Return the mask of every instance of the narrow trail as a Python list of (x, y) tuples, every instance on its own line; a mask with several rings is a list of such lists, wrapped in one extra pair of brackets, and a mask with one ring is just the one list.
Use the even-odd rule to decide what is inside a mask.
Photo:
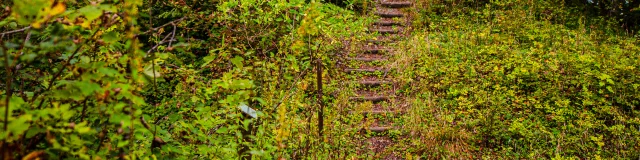
[(397, 48), (396, 43), (408, 36), (411, 20), (411, 8), (414, 4), (408, 0), (377, 0), (375, 6), (372, 16), (376, 16), (377, 20), (370, 27), (368, 34), (372, 34), (374, 38), (358, 44), (351, 54), (347, 55), (344, 72), (347, 77), (353, 83), (350, 89), (354, 92), (349, 98), (350, 103), (359, 106), (366, 106), (366, 110), (358, 111), (365, 116), (361, 123), (362, 127), (361, 134), (365, 134), (366, 139), (361, 142), (361, 147), (358, 151), (360, 158), (367, 159), (401, 159), (404, 154), (401, 149), (397, 148), (400, 134), (404, 133), (401, 125), (396, 121), (401, 121), (407, 110), (408, 104), (405, 100), (405, 97), (397, 92), (399, 87), (397, 81), (398, 69), (394, 67), (394, 48)]

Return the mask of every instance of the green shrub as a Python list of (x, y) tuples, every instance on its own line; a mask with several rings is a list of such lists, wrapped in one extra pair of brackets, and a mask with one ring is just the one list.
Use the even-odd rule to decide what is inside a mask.
[[(439, 12), (424, 12), (419, 18), (424, 19), (425, 29), (415, 34), (408, 44), (416, 44), (405, 53), (415, 55), (411, 69), (406, 69), (405, 76), (414, 81), (413, 92), (426, 100), (434, 100), (433, 104), (414, 104), (416, 108), (434, 115), (435, 121), (445, 121), (437, 116), (453, 115), (453, 122), (439, 128), (457, 127), (461, 133), (473, 133), (472, 137), (461, 142), (474, 151), (476, 156), (494, 156), (518, 158), (540, 158), (563, 157), (588, 158), (606, 157), (613, 158), (635, 158), (640, 156), (640, 123), (638, 106), (640, 105), (640, 53), (639, 42), (637, 38), (607, 34), (607, 25), (590, 28), (582, 23), (590, 17), (579, 17), (577, 28), (573, 29), (551, 19), (562, 19), (570, 14), (551, 3), (542, 3), (513, 0), (488, 2), (480, 7), (469, 7), (465, 5), (449, 5), (445, 2), (432, 1), (433, 10), (443, 10)], [(555, 15), (544, 14), (545, 10), (553, 10)]]
[[(251, 156), (264, 159), (311, 157), (327, 157), (325, 138), (318, 136), (313, 118), (316, 102), (313, 94), (306, 94), (314, 91), (315, 74), (307, 74), (313, 71), (313, 62), (318, 59), (329, 69), (336, 62), (331, 59), (344, 44), (340, 43), (354, 32), (363, 31), (367, 18), (358, 18), (355, 12), (329, 4), (299, 0), (178, 0), (174, 1), (128, 0), (87, 1), (15, 0), (11, 3), (0, 4), (4, 10), (0, 26), (3, 31), (0, 51), (2, 72), (0, 123), (4, 126), (0, 135), (0, 151), (3, 158), (8, 158), (81, 159), (151, 158), (172, 159), (233, 159)], [(259, 119), (246, 119), (237, 107), (245, 104), (259, 111)], [(327, 117), (336, 117), (336, 113), (328, 109)], [(335, 89), (330, 85), (323, 90), (331, 92)]]

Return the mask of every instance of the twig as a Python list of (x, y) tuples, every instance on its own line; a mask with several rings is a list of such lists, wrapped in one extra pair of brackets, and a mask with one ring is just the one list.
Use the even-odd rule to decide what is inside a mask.
[[(11, 98), (13, 93), (12, 91), (12, 87), (13, 73), (11, 70), (13, 68), (10, 64), (9, 57), (10, 59), (9, 53), (7, 53), (4, 47), (5, 46), (2, 46), (2, 50), (4, 55), (5, 55), (5, 65), (6, 73), (9, 74), (5, 77), (7, 78), (6, 85), (6, 94), (5, 105), (6, 103), (4, 122), (4, 131), (7, 131), (8, 126), (8, 114), (9, 110), (10, 98)], [(31, 33), (29, 32), (31, 27), (25, 27), (25, 28), (17, 30), (7, 32), (3, 33), (0, 37), (0, 42), (1, 44), (3, 37), (4, 39), (5, 34), (10, 33), (21, 32), (26, 30), (28, 33), (21, 46), (20, 47), (20, 51), (21, 51), (20, 55), (22, 55), (23, 51), (23, 49), (29, 39), (30, 39)], [(14, 62), (18, 57), (19, 55), (14, 57)], [(3, 141), (3, 145), (4, 143), (6, 141)]]
[[(154, 95), (153, 101), (154, 109), (152, 116), (156, 116), (158, 108), (157, 101), (158, 98), (156, 94), (157, 94), (157, 88), (156, 73), (155, 66), (156, 68), (155, 61), (155, 51), (151, 58), (152, 62), (153, 83), (153, 89), (155, 94)], [(149, 20), (149, 26), (153, 26), (153, 11), (152, 8), (149, 12), (150, 19)], [(153, 136), (155, 137), (157, 134), (157, 125), (154, 125)], [(152, 0), (150, 4), (149, 2), (150, 8), (154, 2), (153, 0)], [(142, 123), (143, 122), (145, 122), (144, 119), (145, 118), (141, 116)], [(175, 29), (175, 24), (174, 26), (174, 31)]]
[(172, 43), (174, 39), (176, 31), (176, 24), (172, 23), (173, 27), (173, 30), (171, 34), (171, 38), (169, 42), (168, 47), (171, 47), (172, 45)]
[[(153, 140), (152, 141), (152, 148), (159, 148), (166, 144), (166, 142), (164, 140), (157, 136), (154, 136)], [(140, 121), (145, 128), (150, 131), (152, 131), (151, 127), (141, 115), (140, 120)]]
[[(95, 151), (96, 152), (97, 152), (101, 149), (102, 145), (101, 145), (104, 140), (107, 136), (106, 134), (107, 130), (106, 125), (109, 123), (103, 123), (102, 128), (103, 128), (101, 132), (102, 132), (102, 134), (98, 134), (100, 139), (98, 142), (98, 145)], [(106, 121), (104, 122), (108, 122), (110, 121), (110, 117), (107, 117)], [(101, 135), (103, 136), (100, 136)]]
[(81, 113), (80, 122), (83, 122), (84, 120), (84, 118), (86, 114), (87, 104), (87, 100), (89, 99), (85, 99), (83, 103), (83, 107)]
[(157, 44), (147, 51), (147, 54), (151, 53), (151, 52), (161, 45), (167, 42), (170, 42), (174, 40), (167, 40), (171, 34), (169, 34), (164, 37), (166, 38), (163, 38), (163, 40)]
[(104, 28), (108, 28), (110, 27), (117, 22), (119, 21), (115, 20), (119, 17), (122, 17), (117, 13), (109, 12), (105, 12), (105, 14), (112, 14), (111, 17), (107, 17), (111, 19), (108, 20), (108, 23), (104, 26), (107, 26)]
[(13, 34), (11, 33), (21, 32), (31, 28), (31, 26), (27, 26), (29, 27), (25, 27), (21, 29), (10, 31), (4, 32), (0, 34), (3, 36), (6, 34)]
[(163, 28), (169, 25), (174, 24), (181, 21), (185, 20), (188, 17), (184, 17), (177, 19), (170, 22), (162, 25), (158, 27), (156, 27), (142, 33), (136, 35), (136, 37), (142, 35), (150, 33), (150, 32), (160, 30), (158, 29)]
[[(10, 103), (10, 99), (12, 96), (12, 79), (13, 79), (11, 70), (11, 66), (9, 65), (10, 61), (9, 60), (10, 56), (9, 55), (5, 49), (4, 45), (1, 46), (2, 52), (5, 56), (5, 65), (6, 73), (9, 75), (6, 75), (6, 89), (5, 106), (4, 125), (3, 130), (4, 132), (8, 132), (8, 119)], [(6, 138), (2, 140), (2, 145), (1, 143), (0, 150), (1, 150), (3, 155), (8, 155), (8, 146), (6, 139), (7, 140)], [(2, 42), (2, 38), (4, 38), (4, 33), (0, 38), (0, 42)]]
[[(30, 40), (31, 34), (31, 32), (29, 31), (27, 31), (27, 35), (20, 49), (20, 52), (19, 56), (23, 55), (24, 53), (24, 46), (26, 46), (26, 43)], [(15, 68), (14, 70), (14, 74), (16, 74), (19, 69), (22, 68), (22, 63), (18, 63), (14, 68)], [(19, 57), (15, 57), (16, 60)]]

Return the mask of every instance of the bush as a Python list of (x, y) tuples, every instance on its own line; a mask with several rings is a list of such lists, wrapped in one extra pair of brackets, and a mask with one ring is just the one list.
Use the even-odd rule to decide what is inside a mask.
[[(563, 157), (586, 158), (608, 157), (613, 158), (634, 158), (640, 156), (640, 123), (638, 106), (640, 105), (640, 54), (640, 47), (637, 38), (605, 33), (608, 26), (592, 27), (605, 29), (592, 29), (582, 23), (587, 17), (578, 18), (578, 28), (572, 29), (562, 24), (553, 23), (548, 17), (561, 18), (570, 14), (564, 11), (556, 11), (561, 14), (545, 17), (541, 8), (554, 8), (554, 3), (531, 3), (515, 0), (511, 1), (490, 2), (478, 8), (457, 5), (444, 6), (445, 2), (433, 2), (428, 5), (442, 7), (446, 12), (423, 12), (422, 18), (428, 27), (421, 32), (417, 32), (408, 44), (418, 44), (408, 50), (406, 54), (414, 54), (416, 58), (412, 62), (412, 68), (406, 70), (405, 76), (416, 81), (411, 91), (417, 93), (420, 102), (434, 101), (425, 105), (415, 104), (416, 111), (433, 114), (432, 121), (445, 121), (447, 116), (452, 117), (449, 123), (437, 126), (429, 125), (417, 128), (427, 139), (433, 136), (426, 133), (424, 127), (435, 127), (439, 129), (456, 128), (460, 134), (473, 133), (470, 138), (455, 142), (475, 152), (474, 156), (500, 156), (516, 158), (540, 158)], [(425, 123), (427, 119), (415, 123)]]
[[(130, 0), (93, 1), (15, 0), (11, 3), (0, 4), (6, 9), (0, 24), (2, 35), (1, 61), (2, 88), (0, 120), (4, 127), (0, 133), (2, 158), (27, 158), (59, 159), (76, 158), (88, 159), (141, 158), (184, 159), (231, 159), (251, 156), (264, 159), (295, 158), (311, 155), (321, 157), (328, 154), (311, 154), (325, 148), (323, 140), (311, 126), (316, 100), (307, 92), (313, 92), (314, 74), (306, 74), (312, 71), (316, 60), (331, 68), (335, 51), (343, 47), (342, 41), (353, 32), (364, 30), (366, 19), (356, 19), (356, 12), (325, 3), (308, 3), (303, 0), (236, 0), (214, 1), (196, 0), (164, 1)], [(258, 110), (259, 119), (247, 119), (237, 107), (244, 104)], [(325, 91), (333, 91), (330, 85)]]

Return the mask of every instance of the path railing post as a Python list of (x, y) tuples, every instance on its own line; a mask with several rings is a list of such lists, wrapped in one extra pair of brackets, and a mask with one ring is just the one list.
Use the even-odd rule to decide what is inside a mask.
[(322, 62), (320, 57), (319, 56), (316, 60), (317, 87), (317, 98), (319, 106), (318, 117), (318, 134), (321, 139), (323, 136), (322, 132), (323, 130), (323, 120), (324, 104), (322, 99), (323, 95), (322, 90)]

